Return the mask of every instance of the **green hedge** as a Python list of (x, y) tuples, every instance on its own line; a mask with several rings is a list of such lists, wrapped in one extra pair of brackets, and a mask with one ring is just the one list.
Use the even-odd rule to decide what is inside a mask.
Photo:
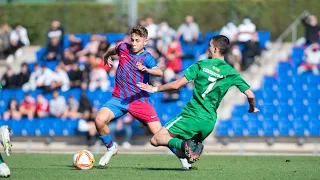
[[(248, 16), (256, 23), (258, 30), (267, 30), (271, 32), (273, 39), (279, 36), (290, 23), (301, 13), (306, 9), (318, 16), (320, 19), (320, 3), (316, 0), (236, 0), (205, 0), (197, 1), (187, 0), (183, 1), (175, 0), (167, 1), (143, 2), (139, 3), (139, 16), (142, 18), (148, 16), (153, 17), (156, 22), (167, 20), (172, 27), (177, 28), (183, 21), (185, 15), (189, 14), (194, 16), (196, 21), (199, 25), (202, 32), (213, 31), (218, 31), (228, 21), (233, 19), (239, 24), (244, 16)], [(60, 3), (48, 4), (22, 4), (18, 4), (0, 5), (0, 24), (7, 22), (11, 24), (21, 23), (28, 29), (30, 38), (33, 44), (45, 44), (45, 35), (51, 21), (55, 19), (59, 20), (64, 24), (67, 33), (91, 33), (114, 32), (127, 32), (127, 17), (125, 7), (120, 9), (118, 5), (95, 3), (68, 3), (64, 4)], [(299, 36), (303, 33), (302, 26), (299, 29)]]

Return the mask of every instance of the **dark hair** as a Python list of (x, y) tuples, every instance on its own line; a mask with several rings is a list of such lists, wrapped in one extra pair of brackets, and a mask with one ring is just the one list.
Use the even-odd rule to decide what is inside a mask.
[(223, 55), (225, 55), (228, 51), (230, 47), (230, 41), (227, 37), (222, 35), (217, 35), (219, 36), (214, 36), (211, 40), (212, 44), (220, 50), (220, 54)]
[(141, 37), (147, 38), (148, 36), (148, 30), (144, 27), (139, 25), (137, 26), (132, 28), (130, 32), (130, 34), (133, 34), (134, 33), (140, 36)]

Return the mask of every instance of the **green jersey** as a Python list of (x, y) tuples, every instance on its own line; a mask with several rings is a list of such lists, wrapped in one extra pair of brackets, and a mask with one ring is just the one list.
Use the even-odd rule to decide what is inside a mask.
[(247, 91), (250, 87), (245, 80), (243, 80), (239, 73), (235, 70), (223, 60), (215, 58), (216, 59), (209, 59), (200, 61), (192, 65), (183, 72), (188, 81), (194, 80), (194, 86), (193, 95), (191, 99), (184, 108), (182, 112), (183, 113), (193, 117), (212, 121), (216, 121), (216, 112), (219, 106), (221, 101), (231, 86), (236, 86), (242, 92)]

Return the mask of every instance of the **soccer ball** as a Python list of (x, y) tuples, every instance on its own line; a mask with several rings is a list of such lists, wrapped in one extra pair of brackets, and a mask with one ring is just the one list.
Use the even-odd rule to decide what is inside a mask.
[(83, 151), (78, 151), (78, 152), (74, 154), (73, 159), (73, 163), (74, 167), (80, 170), (87, 170), (92, 168), (95, 162), (93, 154), (90, 151), (86, 150), (81, 150)]

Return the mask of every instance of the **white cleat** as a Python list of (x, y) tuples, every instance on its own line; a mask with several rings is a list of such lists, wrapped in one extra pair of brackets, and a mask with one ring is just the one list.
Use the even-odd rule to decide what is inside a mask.
[(103, 157), (102, 156), (99, 162), (99, 166), (102, 167), (106, 166), (109, 162), (112, 156), (116, 155), (118, 152), (118, 150), (114, 144), (110, 149), (109, 147), (106, 153), (105, 153)]
[(0, 177), (9, 177), (10, 175), (10, 170), (8, 166), (7, 167), (6, 163), (1, 163), (0, 166)]
[(186, 158), (179, 158), (180, 162), (181, 162), (182, 168), (183, 170), (187, 170), (191, 169), (192, 165), (191, 167), (191, 164), (189, 164)]
[(11, 149), (12, 145), (10, 141), (10, 135), (11, 131), (10, 127), (6, 126), (1, 126), (0, 129), (1, 137), (0, 135), (1, 139), (0, 139), (2, 144), (4, 148), (4, 150), (7, 156), (10, 156), (11, 152)]

